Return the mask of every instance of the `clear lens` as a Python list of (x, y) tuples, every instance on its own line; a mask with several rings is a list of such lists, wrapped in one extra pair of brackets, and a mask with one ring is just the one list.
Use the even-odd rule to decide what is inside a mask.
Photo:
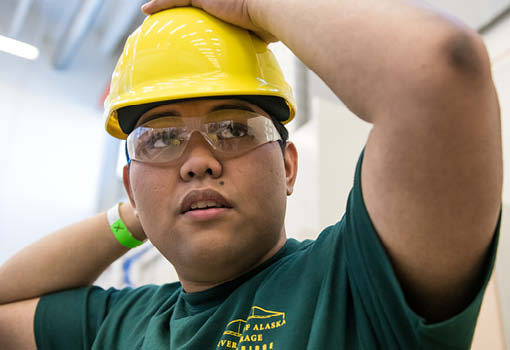
[(162, 163), (171, 161), (181, 156), (193, 131), (199, 131), (215, 151), (232, 154), (240, 154), (268, 142), (280, 140), (281, 138), (271, 120), (264, 116), (251, 112), (239, 110), (221, 110), (202, 117), (162, 117), (148, 121), (135, 129), (127, 138), (128, 152), (131, 159), (143, 162)]
[(141, 126), (135, 129), (128, 137), (128, 151), (131, 158), (139, 161), (162, 162), (178, 157), (182, 153), (182, 149), (185, 145), (187, 140), (187, 129), (183, 127), (154, 128)]

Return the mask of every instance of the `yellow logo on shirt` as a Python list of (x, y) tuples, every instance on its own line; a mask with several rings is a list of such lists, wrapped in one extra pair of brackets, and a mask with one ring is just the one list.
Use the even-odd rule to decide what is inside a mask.
[(275, 350), (275, 344), (271, 339), (272, 337), (271, 330), (282, 327), (286, 324), (285, 316), (284, 312), (266, 310), (257, 306), (253, 306), (247, 319), (237, 319), (230, 322), (226, 325), (225, 330), (221, 339), (218, 343), (217, 349), (228, 350), (232, 349), (247, 350)]

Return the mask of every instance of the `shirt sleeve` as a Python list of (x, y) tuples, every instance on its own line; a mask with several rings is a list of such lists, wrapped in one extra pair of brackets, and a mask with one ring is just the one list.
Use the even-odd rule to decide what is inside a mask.
[(69, 290), (50, 294), (42, 297), (37, 306), (34, 321), (34, 331), (38, 350), (91, 349), (97, 333), (106, 316), (117, 300), (122, 298), (124, 294), (129, 293), (129, 289), (117, 290), (112, 288), (107, 290), (92, 286), (84, 288)]
[(372, 329), (385, 348), (420, 349), (469, 349), (471, 344), (484, 293), (493, 269), (499, 236), (499, 222), (485, 263), (483, 281), (476, 296), (468, 306), (457, 315), (443, 322), (434, 324), (428, 324), (425, 319), (416, 314), (407, 304), (401, 287), (396, 277), (389, 259), (370, 218), (363, 200), (361, 181), (361, 171), (363, 156), (363, 151), (357, 165), (353, 188), (349, 197), (343, 224), (343, 253), (349, 272), (349, 277), (353, 287), (353, 297), (360, 300), (362, 308), (366, 314), (370, 315)]

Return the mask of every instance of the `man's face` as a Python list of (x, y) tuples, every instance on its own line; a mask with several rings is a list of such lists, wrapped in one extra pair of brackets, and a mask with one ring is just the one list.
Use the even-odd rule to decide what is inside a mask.
[[(191, 281), (196, 285), (217, 284), (234, 278), (248, 271), (274, 254), (285, 243), (284, 218), (286, 207), (286, 196), (291, 193), (297, 171), (297, 155), (294, 145), (288, 143), (284, 158), (278, 142), (269, 142), (238, 156), (226, 156), (212, 149), (200, 134), (195, 131), (181, 157), (170, 163), (162, 165), (132, 161), (131, 166), (124, 169), (124, 183), (133, 206), (149, 239), (175, 267), (181, 281)], [(249, 109), (262, 115), (268, 116), (261, 108), (243, 101), (219, 99), (215, 100), (194, 100), (159, 106), (142, 115), (137, 125), (160, 114), (184, 117), (202, 116), (214, 109)], [(196, 209), (206, 201), (223, 202), (224, 208)]]

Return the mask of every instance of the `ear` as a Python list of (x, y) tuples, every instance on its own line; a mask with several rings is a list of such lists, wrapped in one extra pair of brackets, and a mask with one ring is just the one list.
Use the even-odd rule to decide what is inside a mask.
[(129, 166), (125, 165), (123, 169), (123, 184), (130, 201), (131, 205), (134, 210), (136, 216), (138, 217), (138, 213), (137, 212), (133, 194), (130, 182)]
[(287, 195), (289, 196), (293, 193), (293, 189), (296, 179), (297, 175), (298, 163), (298, 155), (297, 150), (295, 146), (292, 142), (287, 142), (285, 150), (284, 161), (286, 175)]

